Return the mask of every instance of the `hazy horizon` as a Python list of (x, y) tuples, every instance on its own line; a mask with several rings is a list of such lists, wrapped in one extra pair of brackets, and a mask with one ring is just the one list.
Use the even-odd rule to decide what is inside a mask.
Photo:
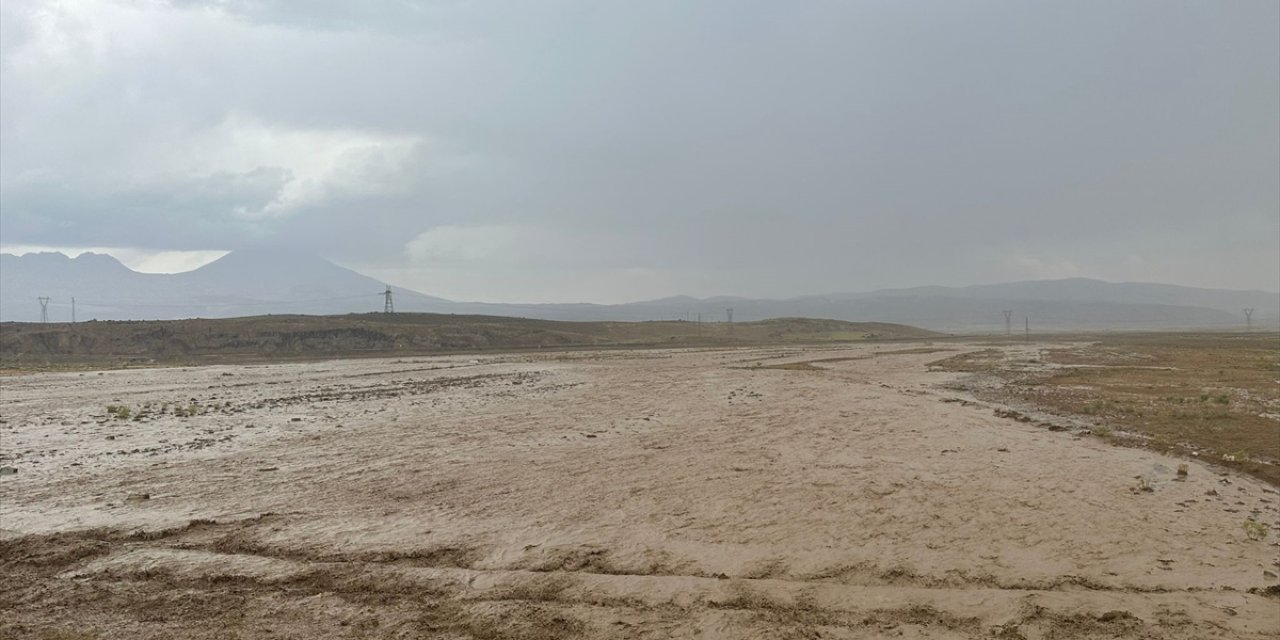
[(1280, 4), (1272, 1), (1079, 3), (964, 2), (761, 3), (404, 2), (299, 4), (249, 0), (146, 2), (95, 0), (71, 4), (17, 0), (0, 9), (0, 251), (108, 252), (135, 270), (188, 271), (240, 247), (301, 248), (388, 283), (454, 300), (615, 303), (680, 295), (773, 298), (930, 285), (953, 286), (1071, 277), (1280, 292)]
[[(896, 291), (939, 287), (953, 289), (1027, 283), (1061, 282), (1078, 280), (1123, 285), (1187, 286), (1176, 283), (1165, 283), (1126, 281), (1111, 281), (1079, 277), (1070, 278), (968, 283), (952, 285), (932, 283), (923, 283), (902, 287), (882, 287), (873, 289), (809, 291), (781, 297), (764, 297), (742, 296), (732, 292), (724, 292), (701, 295), (679, 293), (651, 298), (599, 301), (600, 300), (573, 299), (534, 301), (516, 298), (507, 300), (470, 298), (466, 297), (452, 298), (437, 295), (431, 291), (414, 290), (399, 283), (387, 281), (385, 285), (455, 302), (507, 305), (540, 304), (576, 304), (623, 305), (689, 297), (693, 301), (704, 302), (720, 298), (725, 300), (760, 301), (772, 300), (781, 301), (829, 295), (874, 293), (880, 291)], [(103, 248), (91, 248), (77, 252), (44, 247), (24, 247), (17, 251), (0, 248), (0, 254), (20, 256), (31, 254), (57, 254), (73, 259), (85, 254), (105, 255), (114, 258), (127, 268), (138, 273), (157, 275), (176, 275), (192, 273), (227, 256), (233, 252), (210, 252), (218, 254), (209, 259), (186, 263), (182, 269), (160, 271), (140, 269)], [(1206, 288), (1215, 291), (1280, 295), (1280, 291), (1251, 289)], [(304, 253), (368, 277), (356, 268), (337, 263), (317, 254)], [(155, 264), (155, 258), (143, 255), (132, 255), (133, 261), (143, 264)], [(55, 301), (54, 306), (67, 307), (67, 301)], [(1263, 315), (1268, 315), (1269, 305), (1264, 305)], [(290, 252), (289, 256), (295, 258), (301, 254)]]

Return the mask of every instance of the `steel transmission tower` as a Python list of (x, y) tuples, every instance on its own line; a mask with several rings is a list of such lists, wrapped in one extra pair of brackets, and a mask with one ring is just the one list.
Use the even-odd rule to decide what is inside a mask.
[(48, 323), (48, 314), (47, 307), (51, 299), (52, 298), (40, 296), (42, 297), (37, 297), (41, 307), (41, 323)]
[(1254, 312), (1256, 308), (1244, 308), (1243, 311), (1246, 317), (1247, 331), (1250, 332), (1252, 331), (1252, 323), (1251, 319)]
[(1003, 310), (1005, 320), (1006, 332), (1006, 336), (1011, 336), (1011, 316), (1013, 312), (1012, 310)]
[(383, 293), (384, 297), (384, 313), (391, 314), (389, 313), (394, 313), (394, 307), (391, 287), (388, 285)]

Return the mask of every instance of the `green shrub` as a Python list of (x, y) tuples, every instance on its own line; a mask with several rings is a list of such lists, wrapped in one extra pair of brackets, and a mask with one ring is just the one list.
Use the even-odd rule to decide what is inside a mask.
[(1242, 525), (1247, 537), (1251, 540), (1258, 541), (1264, 540), (1267, 536), (1269, 532), (1269, 527), (1267, 524), (1250, 519), (1246, 519)]
[(1085, 404), (1082, 408), (1082, 413), (1089, 415), (1097, 415), (1103, 413), (1106, 408), (1106, 403), (1102, 400), (1094, 400)]

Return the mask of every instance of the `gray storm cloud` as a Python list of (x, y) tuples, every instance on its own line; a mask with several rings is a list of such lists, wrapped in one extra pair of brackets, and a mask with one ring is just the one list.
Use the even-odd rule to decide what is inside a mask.
[(5, 245), (114, 246), (138, 251), (217, 250), (272, 243), (309, 249), (425, 292), (464, 298), (613, 301), (679, 293), (779, 296), (880, 287), (1075, 276), (1280, 289), (1280, 4), (1273, 2), (702, 2), (385, 3), (129, 2), (42, 3), (16, 0), (0, 7), (0, 234)]

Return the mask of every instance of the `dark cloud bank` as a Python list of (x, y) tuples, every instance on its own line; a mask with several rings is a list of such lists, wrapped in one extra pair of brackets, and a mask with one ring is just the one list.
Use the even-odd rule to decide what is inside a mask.
[(120, 247), (158, 251), (298, 247), (414, 289), (463, 300), (619, 302), (680, 293), (786, 297), (834, 291), (1080, 276), (1232, 288), (1280, 289), (1280, 4), (1267, 0), (1228, 2), (813, 2), (274, 3), (270, 2), (84, 2), (71, 6), (19, 0), (3, 4), (0, 52), (0, 235), (7, 246)]

